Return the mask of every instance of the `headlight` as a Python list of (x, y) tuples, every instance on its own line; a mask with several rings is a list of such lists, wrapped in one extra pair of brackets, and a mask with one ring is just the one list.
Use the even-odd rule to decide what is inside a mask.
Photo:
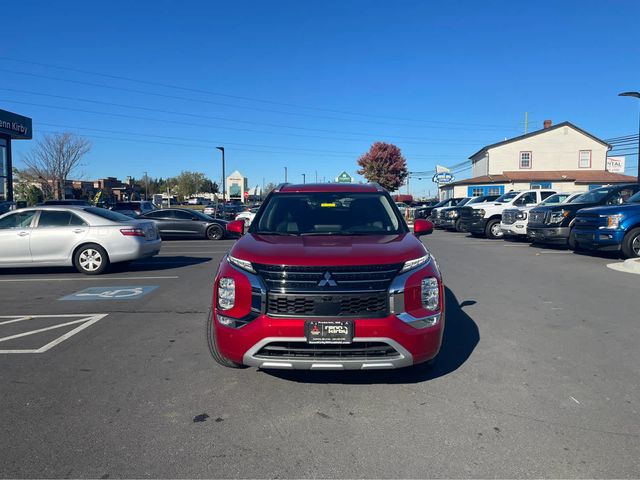
[(252, 273), (256, 273), (255, 270), (252, 265), (251, 262), (244, 260), (239, 259), (234, 257), (230, 255), (227, 256), (229, 262), (234, 265), (237, 266), (242, 269), (248, 271)]
[(456, 211), (452, 211), (448, 212), (448, 217), (450, 218), (454, 218), (458, 217), (459, 213)]
[(520, 212), (520, 211), (516, 213), (515, 218), (518, 220), (525, 220), (527, 217), (527, 213), (525, 212)]
[(484, 209), (478, 209), (477, 208), (476, 213), (479, 215), (483, 217), (484, 217), (485, 213), (486, 213)]
[(426, 255), (413, 260), (406, 261), (403, 267), (400, 272), (400, 273), (405, 272), (411, 270), (428, 262), (430, 258), (430, 254)]
[(227, 310), (233, 307), (235, 302), (235, 282), (232, 278), (224, 277), (219, 280), (218, 289), (218, 304), (219, 308), (223, 310)]
[(622, 217), (622, 215), (620, 214), (615, 214), (617, 215), (613, 215), (607, 216), (607, 228), (615, 229), (619, 228), (619, 224)]
[(569, 215), (570, 211), (564, 209), (560, 211), (551, 212), (551, 214), (549, 219), (549, 223), (556, 224), (556, 223), (560, 223)]
[(440, 299), (439, 298), (439, 289), (438, 280), (434, 277), (427, 277), (422, 280), (421, 289), (421, 294), (422, 304), (424, 308), (431, 311), (435, 311), (439, 310)]

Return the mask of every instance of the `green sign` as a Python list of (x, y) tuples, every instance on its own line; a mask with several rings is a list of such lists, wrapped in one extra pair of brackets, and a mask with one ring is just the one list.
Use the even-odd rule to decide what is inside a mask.
[(343, 171), (337, 178), (337, 182), (340, 183), (352, 183), (352, 177), (345, 171)]
[(14, 139), (32, 139), (32, 122), (31, 118), (26, 117), (10, 112), (4, 110), (0, 110), (0, 134), (7, 135)]

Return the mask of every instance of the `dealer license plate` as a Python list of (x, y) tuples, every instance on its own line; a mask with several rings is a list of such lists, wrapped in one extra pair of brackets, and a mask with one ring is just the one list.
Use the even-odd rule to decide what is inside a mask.
[(310, 321), (305, 324), (305, 335), (309, 344), (347, 344), (352, 343), (354, 327), (353, 321)]

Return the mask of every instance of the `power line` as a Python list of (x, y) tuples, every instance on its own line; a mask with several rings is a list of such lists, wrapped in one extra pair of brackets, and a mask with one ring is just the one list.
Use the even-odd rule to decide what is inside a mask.
[(108, 74), (70, 67), (65, 67), (57, 65), (31, 61), (5, 56), (0, 56), (0, 59), (15, 62), (49, 68), (53, 68), (61, 70), (131, 82), (190, 92), (217, 96), (239, 100), (276, 105), (280, 105), (290, 107), (318, 111), (322, 111), (347, 115), (358, 116), (370, 118), (384, 118), (421, 123), (430, 123), (462, 126), (463, 125), (483, 127), (502, 128), (513, 128), (512, 126), (498, 125), (490, 125), (468, 124), (457, 122), (448, 122), (407, 118), (388, 116), (382, 116), (363, 113), (294, 104), (245, 96), (233, 95), (220, 92), (211, 91), (178, 85), (139, 79), (118, 75)]

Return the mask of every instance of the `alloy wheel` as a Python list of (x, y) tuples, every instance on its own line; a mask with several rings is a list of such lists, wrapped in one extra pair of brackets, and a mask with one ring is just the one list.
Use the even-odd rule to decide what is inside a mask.
[(80, 266), (85, 270), (91, 272), (97, 270), (102, 265), (103, 259), (101, 254), (97, 250), (89, 248), (90, 249), (86, 249), (80, 254), (79, 259)]

